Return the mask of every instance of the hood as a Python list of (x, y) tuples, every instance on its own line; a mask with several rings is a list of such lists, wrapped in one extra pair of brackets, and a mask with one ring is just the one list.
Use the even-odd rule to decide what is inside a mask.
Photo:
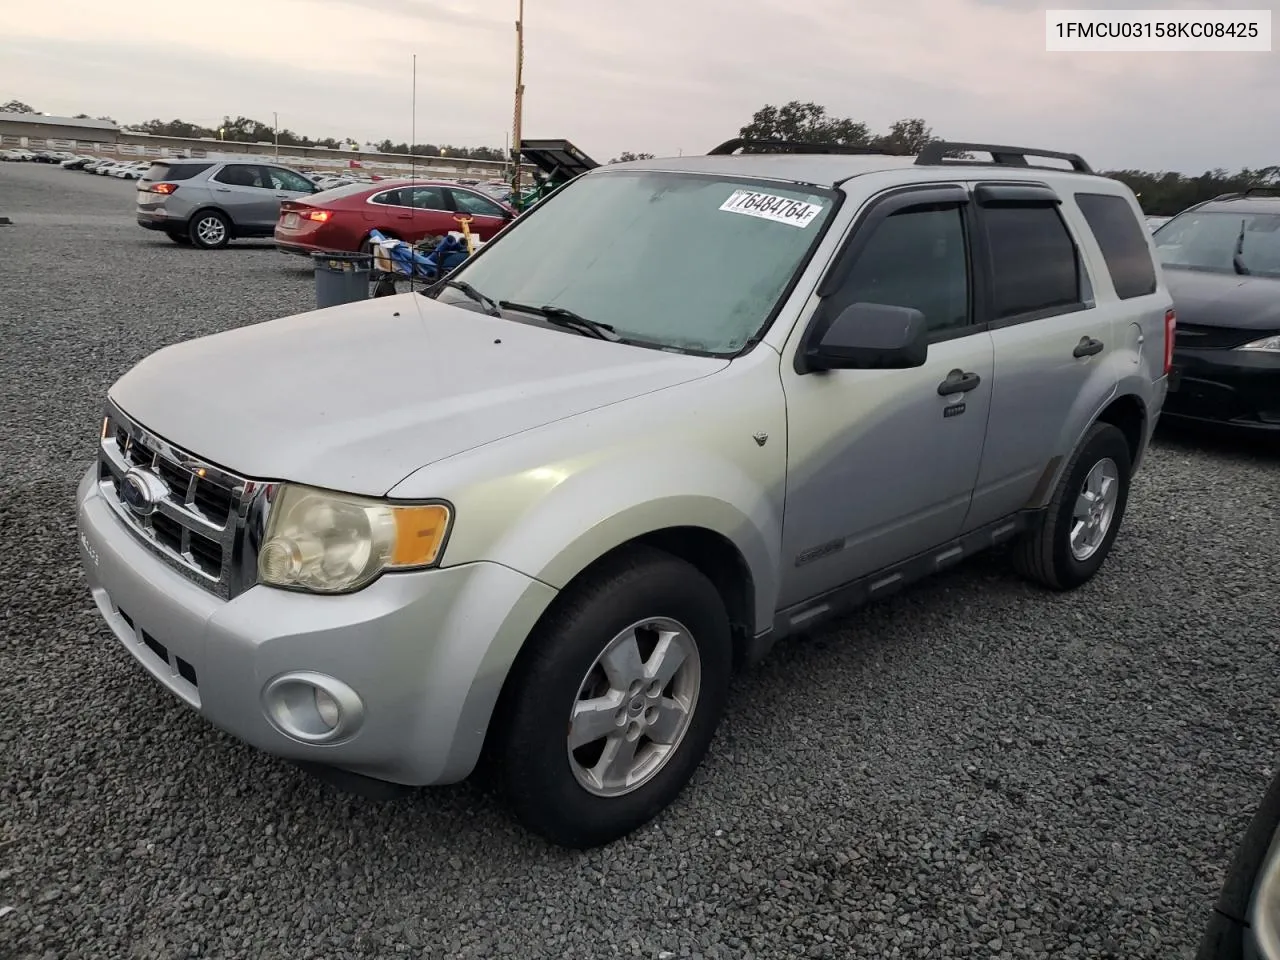
[(439, 460), (548, 423), (715, 373), (730, 362), (618, 344), (444, 305), (417, 294), (405, 294), (291, 316), (169, 346), (144, 359), (111, 387), (110, 398), (128, 415), (164, 439), (216, 465), (255, 478), (291, 481), (370, 496), (383, 495), (410, 473)]
[(1265, 331), (1280, 329), (1280, 279), (1165, 267), (1163, 273), (1172, 297), (1179, 322), (1194, 325)]

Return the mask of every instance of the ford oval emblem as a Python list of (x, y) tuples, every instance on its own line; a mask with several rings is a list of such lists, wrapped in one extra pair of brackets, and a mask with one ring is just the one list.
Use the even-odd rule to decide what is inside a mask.
[(121, 482), (119, 489), (121, 499), (131, 512), (140, 517), (150, 516), (156, 509), (156, 499), (153, 484), (149, 483), (150, 475), (136, 467), (126, 473)]

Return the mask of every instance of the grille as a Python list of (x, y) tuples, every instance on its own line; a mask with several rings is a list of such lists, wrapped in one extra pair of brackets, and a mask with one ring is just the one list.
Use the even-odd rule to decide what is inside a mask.
[(1184, 323), (1179, 319), (1175, 334), (1175, 345), (1189, 349), (1230, 349), (1244, 344), (1267, 334), (1258, 331), (1233, 329), (1228, 327), (1207, 326)]
[[(227, 599), (236, 592), (234, 563), (241, 529), (242, 506), (256, 484), (203, 461), (152, 434), (113, 408), (107, 414), (99, 454), (99, 485), (106, 499), (126, 525), (150, 549), (192, 581)], [(122, 484), (130, 471), (136, 471), (156, 493), (153, 512), (144, 516), (132, 509), (121, 496)]]

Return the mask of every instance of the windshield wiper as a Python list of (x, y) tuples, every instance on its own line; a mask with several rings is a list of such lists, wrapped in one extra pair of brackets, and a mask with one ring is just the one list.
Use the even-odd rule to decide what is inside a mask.
[(480, 304), (486, 313), (491, 316), (502, 316), (498, 304), (465, 281), (450, 279), (446, 278), (438, 284), (440, 288), (451, 287), (458, 290), (470, 299)]
[(1241, 227), (1233, 254), (1233, 267), (1238, 275), (1249, 275), (1251, 272), (1243, 260), (1243, 250), (1248, 221), (1242, 219)]
[(543, 317), (548, 323), (575, 330), (585, 335), (614, 342), (621, 341), (621, 336), (617, 334), (614, 327), (606, 323), (592, 320), (565, 308), (552, 305), (535, 306), (505, 300), (500, 302), (501, 307), (534, 314)]

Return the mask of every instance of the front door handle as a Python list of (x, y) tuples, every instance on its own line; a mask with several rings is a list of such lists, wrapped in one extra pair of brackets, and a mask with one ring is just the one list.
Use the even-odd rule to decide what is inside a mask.
[(980, 377), (975, 373), (955, 369), (951, 371), (943, 382), (938, 385), (937, 391), (940, 396), (947, 396), (970, 391), (977, 387), (981, 381)]
[(1082, 338), (1073, 351), (1073, 358), (1081, 358), (1098, 354), (1104, 349), (1104, 345), (1102, 341), (1087, 336)]

